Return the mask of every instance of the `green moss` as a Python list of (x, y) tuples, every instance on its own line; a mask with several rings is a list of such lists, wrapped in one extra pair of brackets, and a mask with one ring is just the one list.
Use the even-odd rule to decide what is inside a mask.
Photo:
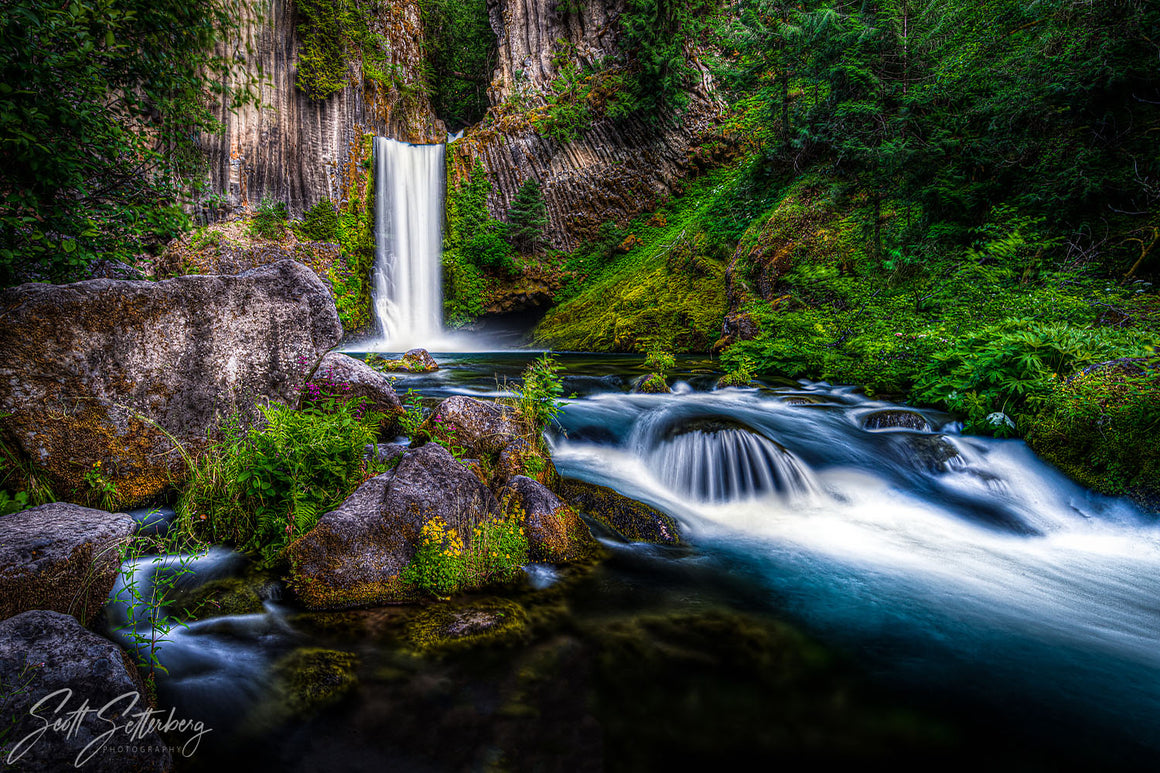
[(671, 391), (664, 377), (657, 373), (650, 373), (644, 379), (636, 388), (637, 392), (648, 394), (655, 394), (670, 393)]
[(178, 594), (166, 605), (186, 620), (198, 620), (221, 616), (253, 614), (264, 612), (262, 591), (274, 582), (274, 577), (268, 573), (256, 572), (243, 577), (227, 578), (212, 581)]
[(735, 237), (721, 221), (720, 206), (738, 191), (737, 170), (718, 170), (693, 183), (687, 193), (651, 215), (642, 215), (629, 226), (630, 235), (615, 247), (610, 247), (614, 229), (610, 227), (597, 256), (589, 246), (576, 252), (567, 262), (574, 282), (561, 293), (567, 300), (549, 311), (533, 333), (537, 343), (561, 350), (611, 351), (647, 351), (658, 348), (679, 352), (705, 352), (718, 339), (727, 305), (725, 290), (725, 262)]
[(492, 598), (473, 601), (463, 605), (438, 605), (425, 608), (407, 623), (404, 630), (404, 639), (411, 648), (421, 652), (445, 652), (485, 646), (505, 646), (525, 641), (529, 634), (530, 621), (527, 612), (516, 602), (499, 598)]
[(560, 486), (560, 496), (582, 514), (594, 520), (630, 541), (672, 545), (683, 544), (677, 522), (670, 516), (652, 507), (630, 499), (609, 488), (573, 479), (564, 479)]
[(289, 713), (296, 716), (309, 715), (338, 702), (356, 687), (358, 682), (356, 671), (359, 664), (359, 658), (352, 653), (318, 648), (305, 648), (296, 651), (278, 661), (271, 670), (278, 687), (282, 707)]

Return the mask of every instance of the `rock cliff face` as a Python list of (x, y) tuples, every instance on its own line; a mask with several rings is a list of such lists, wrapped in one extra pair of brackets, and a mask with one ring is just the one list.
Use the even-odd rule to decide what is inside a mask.
[[(533, 177), (542, 185), (549, 217), (547, 241), (558, 248), (573, 248), (606, 220), (623, 221), (651, 207), (678, 188), (682, 178), (713, 160), (705, 145), (716, 136), (716, 122), (722, 109), (708, 72), (698, 64), (688, 107), (678, 125), (598, 118), (577, 139), (564, 144), (537, 133), (534, 124), (564, 63), (594, 67), (619, 56), (617, 20), (625, 0), (588, 0), (574, 5), (552, 0), (488, 0), (491, 23), (497, 37), (497, 62), (488, 91), (491, 107), (486, 118), (452, 146), (449, 183), (453, 184), (480, 162), (493, 184), (489, 207), (494, 215), (502, 218), (521, 183)], [(295, 86), (301, 42), (293, 0), (263, 0), (260, 11), (223, 53), (239, 64), (228, 86), (239, 87), (249, 78), (259, 78), (259, 103), (231, 111), (224, 101), (218, 108), (225, 132), (203, 138), (210, 155), (210, 185), (201, 210), (220, 212), (223, 196), (226, 211), (255, 206), (265, 197), (285, 202), (295, 216), (323, 198), (344, 202), (365, 175), (358, 143), (368, 133), (413, 142), (437, 142), (446, 137), (444, 126), (434, 115), (424, 81), (424, 30), (417, 2), (385, 0), (376, 4), (358, 0), (371, 31), (385, 40), (391, 83), (368, 81), (355, 57), (348, 63), (350, 85), (318, 102)]]
[[(598, 118), (577, 138), (565, 144), (541, 135), (535, 127), (554, 81), (567, 64), (595, 68), (618, 57), (618, 21), (625, 0), (589, 0), (575, 5), (551, 0), (489, 0), (490, 14), (498, 45), (497, 64), (488, 94), (492, 106), (485, 120), (468, 130), (462, 139), (452, 145), (450, 185), (469, 174), (476, 163), (482, 163), (493, 185), (489, 205), (493, 215), (502, 218), (522, 182), (534, 177), (541, 185), (550, 220), (545, 237), (555, 248), (572, 249), (607, 220), (622, 222), (652, 207), (679, 187), (682, 178), (713, 160), (706, 147), (717, 135), (717, 121), (724, 106), (715, 96), (712, 79), (706, 69), (694, 61), (696, 80), (689, 92), (689, 103), (678, 124)], [(568, 12), (567, 5), (580, 6)]]
[(294, 0), (260, 0), (241, 33), (220, 51), (238, 65), (226, 85), (236, 89), (252, 78), (257, 80), (258, 102), (233, 111), (224, 100), (216, 109), (225, 131), (202, 139), (210, 157), (209, 195), (225, 196), (227, 210), (256, 206), (264, 196), (286, 203), (292, 214), (299, 214), (323, 198), (343, 202), (358, 176), (366, 173), (358, 166), (358, 144), (366, 132), (412, 142), (441, 142), (447, 134), (432, 112), (423, 82), (422, 24), (417, 3), (401, 0), (359, 1), (370, 32), (381, 36), (387, 56), (386, 70), (393, 74), (389, 81), (370, 82), (354, 56), (348, 64), (349, 85), (322, 100), (314, 100), (296, 86), (300, 38)]

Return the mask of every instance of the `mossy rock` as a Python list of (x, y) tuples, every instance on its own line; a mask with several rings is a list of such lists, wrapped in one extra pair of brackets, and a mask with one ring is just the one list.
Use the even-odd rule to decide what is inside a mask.
[(684, 545), (676, 520), (657, 509), (628, 498), (609, 488), (573, 479), (563, 479), (559, 491), (560, 496), (580, 512), (630, 541), (667, 545)]
[(264, 600), (275, 597), (279, 591), (276, 578), (271, 574), (260, 572), (252, 572), (242, 577), (233, 577), (214, 580), (178, 593), (168, 604), (172, 611), (188, 621), (207, 619), (222, 616), (256, 614), (264, 611)]
[(660, 394), (671, 393), (671, 389), (662, 376), (656, 373), (651, 373), (646, 377), (634, 386), (633, 391), (637, 393), (652, 394)]
[(423, 608), (405, 627), (404, 639), (412, 649), (422, 652), (446, 652), (485, 646), (503, 646), (523, 642), (529, 635), (530, 619), (524, 608), (516, 602), (499, 598), (488, 598), (460, 605), (442, 605)]
[(271, 671), (276, 682), (282, 707), (290, 714), (300, 716), (312, 714), (326, 707), (337, 703), (357, 686), (358, 656), (348, 652), (318, 648), (304, 648), (295, 651), (278, 661)]
[(437, 371), (439, 367), (436, 361), (426, 350), (417, 349), (406, 352), (400, 359), (391, 359), (385, 358), (380, 355), (371, 355), (366, 359), (366, 363), (377, 370), (388, 372), (426, 373)]

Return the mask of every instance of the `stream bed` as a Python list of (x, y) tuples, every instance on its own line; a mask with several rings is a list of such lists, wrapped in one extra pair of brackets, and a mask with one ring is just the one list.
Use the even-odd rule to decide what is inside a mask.
[[(908, 766), (940, 764), (1050, 770), (1093, 764), (1155, 768), (1160, 756), (1160, 536), (1154, 517), (1076, 486), (1016, 441), (963, 436), (948, 416), (872, 400), (853, 388), (801, 382), (716, 390), (715, 363), (691, 358), (678, 360), (673, 395), (630, 394), (631, 382), (643, 374), (640, 356), (560, 355), (568, 401), (549, 440), (560, 474), (608, 487), (672, 514), (683, 527), (684, 547), (656, 547), (597, 532), (610, 557), (596, 566), (562, 570), (530, 565), (522, 586), (422, 609), (403, 606), (335, 613), (306, 613), (283, 600), (275, 583), (262, 593), (262, 609), (171, 628), (160, 650), (159, 701), (212, 727), (195, 755), (179, 757), (180, 769), (377, 770), (644, 770), (782, 762), (887, 760)], [(441, 355), (438, 373), (399, 376), (395, 390), (434, 399), (461, 393), (488, 399), (506, 395), (532, 353)], [(503, 618), (498, 635), (475, 646), (425, 646), (424, 631), (448, 613), (467, 628)], [(245, 558), (217, 548), (187, 565), (186, 586), (246, 573)], [(303, 672), (321, 683), (320, 700), (304, 703), (292, 689)], [(111, 626), (128, 622), (124, 587), (118, 587), (107, 612)], [(144, 565), (133, 577), (141, 592), (154, 568)]]

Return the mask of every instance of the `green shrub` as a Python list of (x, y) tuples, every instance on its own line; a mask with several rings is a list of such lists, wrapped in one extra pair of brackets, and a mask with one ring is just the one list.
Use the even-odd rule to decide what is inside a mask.
[(1160, 444), (1155, 440), (1160, 429), (1160, 359), (1154, 355), (1149, 359), (1124, 359), (1087, 369), (1064, 379), (1054, 379), (1050, 390), (1042, 401), (1042, 409), (1032, 422), (1027, 441), (1037, 452), (1085, 485), (1107, 494), (1133, 494), (1155, 506), (1160, 503)]
[(252, 236), (270, 239), (277, 239), (282, 237), (287, 226), (288, 212), (286, 204), (264, 197), (256, 210), (249, 224), (249, 231)]
[(555, 418), (562, 406), (563, 385), (559, 374), (564, 367), (549, 354), (544, 354), (526, 367), (522, 375), (522, 384), (517, 390), (514, 406), (518, 414), (537, 438)]
[(922, 402), (938, 404), (965, 416), (969, 431), (1013, 434), (1016, 426), (1011, 416), (1037, 410), (1052, 391), (1053, 382), (1089, 365), (1124, 355), (1143, 354), (1149, 341), (1144, 334), (1134, 331), (1122, 332), (1111, 329), (1084, 329), (1062, 324), (1045, 324), (1023, 319), (1011, 319), (964, 337), (954, 348), (935, 354), (929, 364), (920, 371), (912, 394)]
[(338, 210), (330, 200), (321, 200), (305, 212), (300, 223), (295, 224), (295, 232), (300, 238), (312, 241), (333, 242), (338, 238), (339, 226)]
[(222, 439), (210, 447), (195, 465), (178, 507), (180, 531), (197, 538), (232, 544), (242, 550), (256, 554), (264, 566), (276, 562), (289, 542), (311, 530), (321, 515), (339, 505), (366, 477), (386, 470), (379, 462), (364, 460), (364, 446), (374, 441), (383, 415), (362, 410), (361, 401), (321, 395), (301, 410), (279, 405), (260, 408), (261, 417), (249, 427), (236, 417), (224, 427)]

